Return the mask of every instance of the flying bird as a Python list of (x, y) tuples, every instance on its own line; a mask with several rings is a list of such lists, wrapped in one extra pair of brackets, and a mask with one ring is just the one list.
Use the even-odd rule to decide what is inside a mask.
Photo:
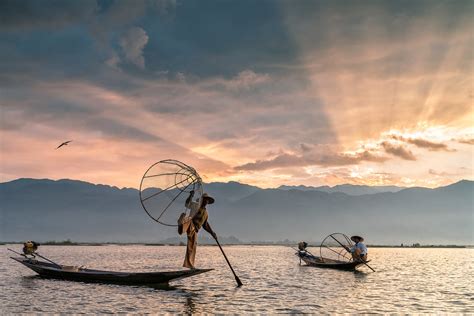
[(66, 141), (60, 144), (56, 149), (58, 149), (62, 147), (62, 146), (66, 146), (67, 145), (71, 142), (73, 141), (71, 140), (67, 141)]

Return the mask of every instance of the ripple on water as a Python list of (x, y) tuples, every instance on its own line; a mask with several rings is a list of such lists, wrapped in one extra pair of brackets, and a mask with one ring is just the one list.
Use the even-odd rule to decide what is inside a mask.
[[(277, 246), (238, 246), (226, 247), (226, 252), (244, 284), (242, 288), (236, 288), (234, 279), (217, 247), (198, 247), (198, 265), (216, 270), (195, 277), (174, 282), (172, 286), (159, 288), (94, 284), (41, 279), (24, 267), (9, 260), (5, 245), (0, 247), (0, 312), (5, 313), (114, 313), (282, 313), (377, 313), (455, 312), (462, 313), (474, 310), (472, 263), (474, 249), (370, 249), (372, 265), (378, 272), (373, 273), (364, 268), (355, 273), (300, 266), (292, 248)], [(42, 246), (43, 253), (55, 260), (72, 265), (83, 264), (89, 267), (113, 270), (148, 271), (177, 268), (181, 266), (185, 247), (117, 246), (98, 247), (94, 246)]]

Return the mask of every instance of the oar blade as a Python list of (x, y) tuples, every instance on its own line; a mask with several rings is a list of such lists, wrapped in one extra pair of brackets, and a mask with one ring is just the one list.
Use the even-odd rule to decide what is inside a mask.
[(243, 284), (238, 276), (235, 276), (235, 279), (237, 283), (237, 287), (239, 287), (243, 286)]

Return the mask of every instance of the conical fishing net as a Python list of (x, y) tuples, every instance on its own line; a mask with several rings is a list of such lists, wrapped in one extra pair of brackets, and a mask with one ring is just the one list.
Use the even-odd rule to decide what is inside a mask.
[(191, 191), (194, 191), (193, 201), (200, 202), (202, 194), (202, 181), (195, 169), (183, 163), (176, 160), (164, 160), (154, 164), (147, 170), (142, 179), (140, 187), (140, 199), (143, 207), (148, 215), (154, 220), (164, 225), (171, 226), (177, 226), (177, 221), (182, 212), (189, 212), (185, 205), (186, 200), (189, 196)]
[(320, 257), (326, 262), (352, 262), (352, 255), (347, 251), (353, 246), (353, 243), (347, 235), (340, 233), (333, 233), (325, 238), (321, 244), (320, 249)]

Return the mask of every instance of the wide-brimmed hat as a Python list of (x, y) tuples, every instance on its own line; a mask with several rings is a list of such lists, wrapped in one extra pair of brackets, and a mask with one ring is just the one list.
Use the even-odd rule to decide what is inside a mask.
[(356, 235), (354, 237), (353, 235), (350, 239), (355, 242), (363, 242), (364, 240), (364, 238)]
[(206, 199), (208, 202), (208, 204), (213, 204), (215, 201), (215, 199), (207, 194), (208, 193), (204, 193), (202, 196), (203, 201), (204, 200)]

